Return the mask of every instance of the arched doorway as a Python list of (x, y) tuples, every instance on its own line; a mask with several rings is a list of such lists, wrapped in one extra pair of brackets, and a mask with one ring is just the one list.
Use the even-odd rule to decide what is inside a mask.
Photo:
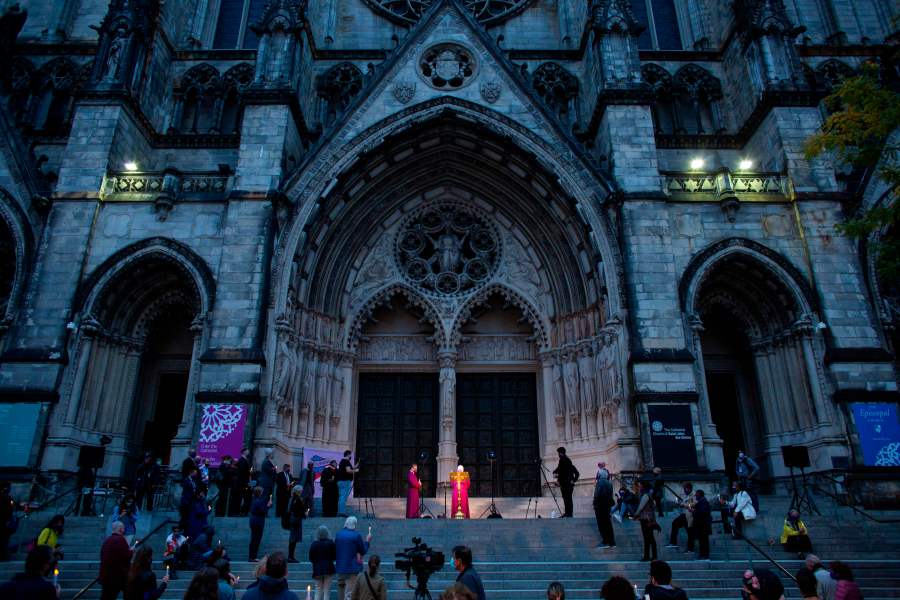
[(82, 308), (75, 345), (71, 389), (65, 413), (66, 425), (81, 435), (75, 444), (94, 445), (101, 434), (112, 437), (103, 471), (111, 474), (122, 473), (132, 459), (146, 449), (168, 464), (174, 439), (182, 436), (189, 443), (193, 421), (192, 404), (185, 404), (192, 394), (191, 372), (199, 354), (203, 317), (211, 303), (212, 279), (204, 263), (185, 247), (170, 240), (149, 240), (136, 247), (126, 248), (109, 259), (94, 272), (83, 287)]
[(695, 259), (696, 276), (692, 280), (689, 299), (694, 316), (695, 343), (704, 382), (705, 435), (721, 443), (725, 471), (733, 474), (736, 455), (742, 449), (756, 459), (767, 475), (784, 473), (784, 467), (780, 454), (783, 445), (805, 445), (818, 437), (811, 430), (830, 424), (833, 414), (826, 404), (820, 376), (821, 341), (815, 336), (815, 318), (806, 295), (800, 292), (802, 279), (788, 266), (772, 258), (775, 254), (755, 244), (734, 242), (713, 247)]
[[(428, 431), (417, 430), (433, 449), (432, 427), (437, 427), (437, 481), (445, 480), (462, 457), (480, 474), (485, 443), (501, 453), (507, 440), (510, 483), (503, 491), (512, 495), (533, 493), (536, 456), (553, 457), (560, 443), (586, 462), (602, 455), (614, 462), (619, 440), (636, 440), (633, 412), (624, 403), (624, 332), (619, 319), (609, 319), (605, 263), (599, 247), (606, 234), (597, 229), (592, 202), (579, 203), (561, 187), (562, 178), (493, 127), (479, 125), (474, 118), (460, 118), (454, 109), (430, 113), (413, 125), (380, 135), (380, 142), (359, 152), (335, 178), (312, 212), (300, 206), (300, 217), (285, 236), (285, 303), (279, 307), (272, 395), (264, 438), (288, 453), (317, 444), (364, 451), (363, 434), (376, 437), (362, 421), (374, 417), (368, 409), (371, 385), (381, 389), (375, 396), (405, 396), (403, 381), (419, 378), (417, 400), (436, 407), (436, 419), (430, 412), (407, 416)], [(305, 407), (300, 382), (311, 372), (310, 361), (323, 364), (331, 399), (322, 398), (327, 435), (309, 435), (310, 408)], [(486, 410), (473, 430), (460, 419), (460, 402), (499, 407), (511, 387), (521, 391), (511, 401), (522, 409), (514, 427), (505, 425), (492, 410)], [(397, 467), (384, 468), (383, 489), (397, 488)], [(308, 415), (305, 427), (288, 426), (280, 415)], [(407, 463), (413, 448), (401, 448), (394, 461)]]

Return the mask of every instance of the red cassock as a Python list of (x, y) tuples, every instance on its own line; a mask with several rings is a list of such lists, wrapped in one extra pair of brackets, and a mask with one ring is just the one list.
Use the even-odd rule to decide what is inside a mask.
[(466, 478), (465, 480), (452, 483), (453, 494), (452, 495), (452, 509), (450, 515), (451, 518), (456, 518), (458, 508), (461, 508), (461, 511), (466, 519), (470, 518), (468, 491), (471, 483), (470, 479)]
[(417, 518), (419, 515), (420, 494), (421, 482), (418, 478), (416, 472), (410, 470), (408, 473), (408, 488), (407, 497), (406, 518)]

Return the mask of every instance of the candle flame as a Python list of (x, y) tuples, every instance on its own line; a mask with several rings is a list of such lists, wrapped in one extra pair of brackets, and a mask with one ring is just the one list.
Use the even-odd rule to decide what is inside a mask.
[(58, 576), (60, 572), (58, 568), (55, 568), (54, 571), (54, 576)]

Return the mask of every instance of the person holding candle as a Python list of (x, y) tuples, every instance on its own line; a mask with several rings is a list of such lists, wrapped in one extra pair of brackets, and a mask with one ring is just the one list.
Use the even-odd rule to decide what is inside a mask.
[(130, 567), (124, 596), (125, 600), (158, 600), (166, 590), (169, 579), (168, 574), (162, 578), (162, 582), (158, 586), (155, 573), (152, 568), (152, 548), (144, 545), (136, 550)]
[(57, 561), (50, 547), (43, 545), (37, 545), (29, 552), (25, 561), (24, 572), (17, 574), (9, 581), (0, 585), (0, 598), (9, 599), (27, 598), (31, 600), (57, 600), (60, 590), (58, 584), (52, 583), (46, 579), (56, 569)]
[(285, 515), (286, 519), (286, 523), (290, 532), (289, 539), (289, 548), (288, 563), (299, 563), (295, 556), (296, 545), (302, 540), (302, 521), (305, 517), (305, 504), (302, 497), (302, 488), (298, 486), (293, 488), (290, 502)]
[(313, 567), (312, 575), (316, 585), (315, 600), (327, 600), (331, 581), (335, 573), (336, 547), (334, 542), (330, 538), (330, 533), (327, 527), (323, 525), (318, 527), (316, 534), (316, 541), (311, 544), (308, 557)]
[(368, 551), (372, 537), (371, 531), (365, 539), (356, 530), (358, 523), (356, 517), (351, 516), (346, 519), (343, 529), (335, 535), (336, 557), (336, 568), (338, 584), (338, 600), (349, 600), (363, 564), (363, 557)]
[(211, 566), (217, 570), (219, 575), (218, 586), (218, 600), (235, 600), (236, 596), (235, 591), (233, 586), (238, 578), (232, 575), (229, 561), (225, 559), (219, 559)]

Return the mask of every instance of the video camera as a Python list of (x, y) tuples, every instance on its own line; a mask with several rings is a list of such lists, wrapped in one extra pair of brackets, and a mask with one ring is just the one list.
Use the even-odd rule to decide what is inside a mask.
[(433, 550), (418, 537), (412, 537), (413, 546), (395, 554), (395, 568), (406, 573), (407, 584), (409, 585), (411, 574), (415, 572), (417, 583), (415, 590), (415, 598), (431, 598), (427, 588), (427, 583), (430, 576), (441, 569), (445, 562), (445, 557), (443, 552)]

